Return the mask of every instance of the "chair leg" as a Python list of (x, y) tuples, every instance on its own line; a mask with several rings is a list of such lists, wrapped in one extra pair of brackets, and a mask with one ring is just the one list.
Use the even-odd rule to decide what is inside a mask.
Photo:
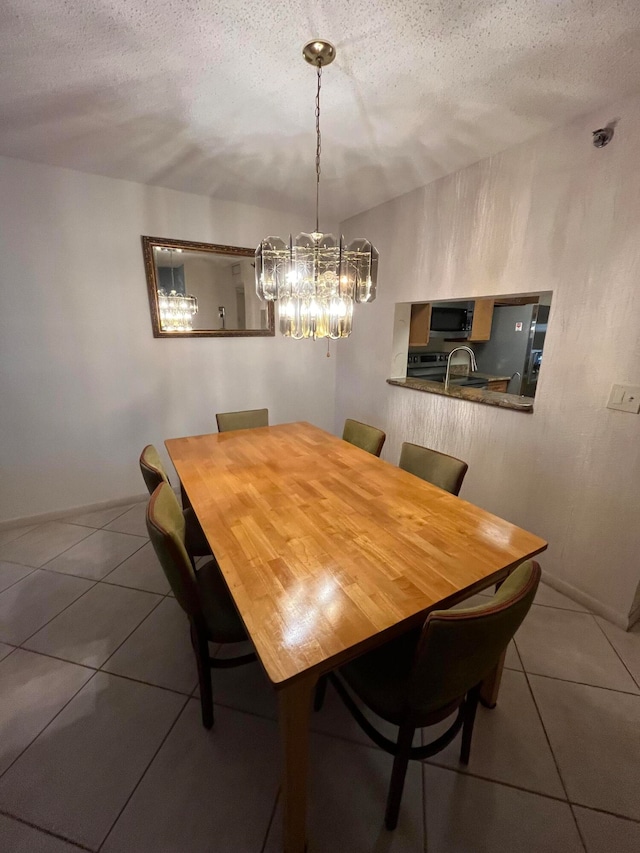
[(478, 703), (480, 696), (481, 684), (471, 689), (466, 698), (465, 702), (460, 759), (461, 763), (467, 765), (469, 761), (472, 736)]
[(198, 630), (197, 626), (192, 621), (191, 626), (191, 640), (196, 658), (200, 692), (202, 720), (203, 726), (208, 730), (212, 728), (214, 723), (214, 718), (210, 662), (207, 636), (202, 630)]
[(317, 712), (322, 708), (324, 702), (328, 680), (328, 676), (325, 675), (320, 677), (317, 683), (314, 696), (313, 710)]
[(409, 755), (416, 727), (406, 724), (400, 727), (397, 745), (397, 751), (395, 755), (385, 814), (385, 825), (388, 830), (394, 830), (397, 826), (401, 801), (409, 759)]

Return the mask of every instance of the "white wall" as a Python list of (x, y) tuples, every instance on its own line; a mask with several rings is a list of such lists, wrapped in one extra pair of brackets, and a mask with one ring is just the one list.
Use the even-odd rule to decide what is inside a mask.
[(265, 235), (301, 231), (300, 219), (262, 209), (0, 157), (0, 521), (121, 498), (145, 491), (136, 461), (144, 444), (154, 442), (163, 453), (164, 438), (215, 431), (215, 411), (268, 406), (272, 423), (305, 419), (330, 430), (334, 423), (334, 358), (326, 360), (324, 344), (278, 337), (225, 339), (154, 339), (152, 335), (140, 238), (141, 234), (252, 247)]
[[(510, 150), (346, 221), (345, 231), (372, 240), (381, 253), (377, 302), (357, 309), (352, 337), (340, 347), (337, 376), (336, 427), (349, 415), (386, 429), (388, 436), (383, 456), (397, 463), (401, 441), (415, 441), (464, 458), (470, 465), (461, 496), (546, 538), (551, 545), (540, 561), (550, 576), (599, 602), (610, 617), (624, 623), (632, 609), (640, 578), (640, 417), (605, 409), (611, 383), (640, 383), (640, 99), (632, 99)], [(533, 415), (392, 387), (384, 382), (390, 374), (394, 302), (467, 297), (553, 290), (550, 323)], [(591, 131), (615, 115), (621, 117), (613, 142), (600, 151), (591, 145)]]

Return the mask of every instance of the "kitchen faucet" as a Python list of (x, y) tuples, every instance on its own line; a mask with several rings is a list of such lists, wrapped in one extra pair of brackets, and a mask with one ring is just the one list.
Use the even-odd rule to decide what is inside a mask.
[(444, 386), (445, 390), (448, 390), (451, 361), (453, 354), (459, 351), (464, 351), (469, 355), (470, 367), (470, 372), (474, 372), (478, 369), (474, 351), (469, 346), (460, 346), (453, 349), (449, 354), (447, 360), (447, 366)]

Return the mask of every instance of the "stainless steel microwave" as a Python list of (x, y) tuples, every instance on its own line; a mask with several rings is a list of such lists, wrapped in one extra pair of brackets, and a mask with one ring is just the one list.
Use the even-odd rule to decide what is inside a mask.
[(471, 329), (472, 312), (464, 308), (433, 306), (431, 314), (430, 330), (436, 332), (465, 332)]

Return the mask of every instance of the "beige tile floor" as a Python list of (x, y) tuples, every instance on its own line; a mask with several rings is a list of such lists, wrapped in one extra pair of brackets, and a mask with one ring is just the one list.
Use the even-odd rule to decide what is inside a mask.
[[(145, 536), (142, 504), (82, 515), (65, 521), (0, 531), (0, 850), (9, 853), (71, 853), (80, 849), (112, 853), (275, 853), (282, 848), (278, 801), (279, 747), (275, 697), (258, 664), (214, 673), (215, 729), (206, 733), (200, 722), (196, 672), (184, 619)], [(386, 833), (382, 820), (392, 758), (372, 745), (348, 715), (330, 687), (323, 710), (313, 716), (309, 819), (310, 853), (481, 853), (502, 850), (512, 853), (638, 853), (640, 845), (640, 628), (626, 634), (548, 587), (541, 587), (534, 607), (509, 650), (499, 704), (494, 711), (479, 710), (469, 767), (459, 766), (457, 742), (429, 761), (410, 765), (399, 825), (395, 833)]]

